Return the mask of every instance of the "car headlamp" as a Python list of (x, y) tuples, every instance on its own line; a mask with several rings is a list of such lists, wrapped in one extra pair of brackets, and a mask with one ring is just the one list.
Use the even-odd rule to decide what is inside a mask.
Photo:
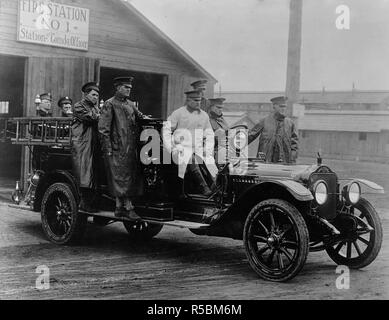
[(319, 205), (323, 205), (327, 200), (328, 196), (328, 189), (326, 183), (323, 181), (318, 181), (314, 186), (313, 191), (314, 189), (314, 196), (316, 201)]
[(361, 188), (358, 182), (353, 182), (352, 183), (344, 187), (343, 192), (343, 194), (345, 198), (348, 203), (353, 205), (357, 204), (360, 198), (361, 194)]

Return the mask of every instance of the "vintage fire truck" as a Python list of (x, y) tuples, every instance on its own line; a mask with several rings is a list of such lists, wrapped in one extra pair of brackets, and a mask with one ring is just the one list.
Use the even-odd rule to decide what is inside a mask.
[[(189, 229), (197, 235), (224, 237), (242, 240), (250, 266), (261, 278), (272, 281), (286, 281), (296, 276), (305, 264), (309, 251), (326, 251), (334, 263), (356, 268), (362, 268), (372, 263), (380, 251), (382, 239), (382, 226), (376, 210), (364, 196), (369, 193), (384, 193), (383, 187), (363, 179), (342, 179), (318, 158), (317, 163), (304, 165), (267, 164), (260, 158), (230, 158), (219, 170), (217, 177), (218, 193), (208, 198), (192, 192), (190, 181), (179, 179), (177, 173), (177, 165), (157, 163), (142, 164), (144, 181), (141, 196), (135, 200), (135, 211), (142, 217), (142, 221), (136, 223), (114, 216), (115, 201), (109, 192), (103, 170), (100, 177), (98, 192), (99, 198), (98, 204), (100, 211), (94, 214), (78, 211), (79, 191), (72, 169), (71, 152), (71, 120), (66, 118), (40, 118), (28, 117), (10, 119), (6, 123), (6, 138), (19, 145), (29, 148), (32, 154), (31, 170), (25, 191), (20, 190), (25, 183), (20, 183), (13, 196), (14, 206), (41, 213), (42, 227), (48, 239), (56, 244), (63, 245), (80, 242), (87, 226), (88, 216), (92, 216), (94, 224), (105, 225), (114, 222), (122, 222), (130, 237), (135, 240), (147, 240), (157, 235), (165, 225)], [(144, 119), (140, 125), (145, 129), (154, 129), (160, 132), (164, 121), (160, 119)], [(139, 151), (146, 142), (140, 140)]]

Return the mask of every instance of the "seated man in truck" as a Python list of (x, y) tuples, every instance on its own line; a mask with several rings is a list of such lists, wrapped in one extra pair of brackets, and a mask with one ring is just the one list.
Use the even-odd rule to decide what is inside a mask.
[(186, 174), (189, 174), (197, 187), (200, 194), (209, 197), (215, 192), (215, 178), (218, 171), (213, 157), (214, 147), (214, 133), (210, 123), (208, 114), (201, 109), (201, 93), (198, 91), (189, 91), (184, 93), (186, 94), (186, 101), (185, 105), (174, 111), (168, 118), (163, 127), (162, 133), (164, 145), (168, 151), (172, 153), (173, 159), (178, 165), (179, 170), (178, 175), (182, 180)]
[(39, 101), (36, 102), (37, 105), (36, 110), (36, 116), (41, 117), (51, 117), (52, 115), (52, 111), (51, 106), (52, 102), (52, 98), (50, 93), (44, 93), (39, 95)]
[(61, 117), (72, 117), (73, 114), (72, 99), (67, 96), (63, 97), (61, 97), (58, 102), (58, 106), (61, 110)]

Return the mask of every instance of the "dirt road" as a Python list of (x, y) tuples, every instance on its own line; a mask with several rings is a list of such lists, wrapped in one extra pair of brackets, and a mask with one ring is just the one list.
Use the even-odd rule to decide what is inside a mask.
[[(323, 253), (310, 253), (306, 265), (300, 274), (290, 282), (281, 284), (268, 282), (259, 279), (249, 266), (241, 242), (226, 239), (196, 236), (186, 229), (165, 228), (157, 237), (148, 243), (136, 244), (129, 242), (123, 226), (116, 224), (103, 228), (90, 225), (83, 246), (69, 247), (57, 246), (48, 242), (41, 231), (39, 215), (0, 205), (0, 299), (79, 299), (98, 298), (121, 299), (367, 299), (389, 299), (389, 252), (388, 241), (389, 219), (383, 219), (385, 236), (382, 250), (376, 261), (364, 270), (351, 271), (350, 286), (348, 290), (340, 290), (336, 288), (336, 265)], [(38, 291), (35, 286), (37, 277), (36, 268), (42, 264), (50, 268), (50, 290)]]

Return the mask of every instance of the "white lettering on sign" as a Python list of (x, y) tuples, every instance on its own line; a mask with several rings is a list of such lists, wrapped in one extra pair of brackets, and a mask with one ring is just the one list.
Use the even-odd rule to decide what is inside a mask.
[(19, 12), (18, 35), (18, 41), (54, 46), (87, 51), (89, 38), (89, 20), (90, 14), (89, 9), (65, 5), (45, 0), (19, 0)]
[(344, 5), (339, 5), (336, 9), (336, 14), (339, 15), (337, 18), (335, 23), (338, 30), (350, 30), (350, 9), (348, 6)]

